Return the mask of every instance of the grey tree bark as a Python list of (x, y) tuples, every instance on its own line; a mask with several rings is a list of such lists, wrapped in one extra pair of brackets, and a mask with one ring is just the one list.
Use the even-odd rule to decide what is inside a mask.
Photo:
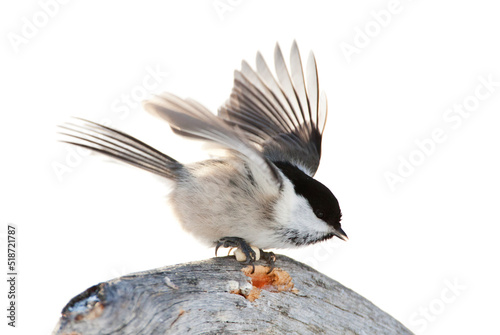
[(176, 265), (128, 275), (93, 286), (71, 300), (65, 307), (53, 334), (77, 335), (104, 334), (321, 334), (346, 334), (353, 335), (390, 334), (413, 334), (399, 322), (366, 299), (332, 279), (299, 262), (282, 255), (278, 255), (277, 268), (267, 275), (269, 267), (257, 265), (253, 274), (250, 267), (243, 267), (232, 257), (220, 257), (198, 262)]

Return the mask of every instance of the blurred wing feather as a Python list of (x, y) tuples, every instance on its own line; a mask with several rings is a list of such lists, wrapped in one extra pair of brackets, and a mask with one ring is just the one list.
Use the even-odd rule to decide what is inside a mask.
[(175, 133), (183, 136), (211, 141), (225, 148), (233, 150), (245, 159), (248, 163), (250, 167), (258, 170), (260, 176), (268, 182), (277, 184), (281, 187), (282, 179), (276, 167), (267, 160), (264, 156), (250, 141), (245, 133), (233, 125), (226, 122), (212, 113), (199, 103), (191, 99), (182, 99), (172, 94), (167, 93), (164, 93), (144, 102), (144, 108), (149, 112), (168, 122)]

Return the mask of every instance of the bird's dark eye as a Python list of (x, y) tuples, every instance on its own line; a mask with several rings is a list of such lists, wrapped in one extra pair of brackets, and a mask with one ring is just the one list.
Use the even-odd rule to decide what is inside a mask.
[(324, 212), (320, 210), (315, 210), (314, 212), (317, 217), (319, 218), (323, 218), (324, 216)]

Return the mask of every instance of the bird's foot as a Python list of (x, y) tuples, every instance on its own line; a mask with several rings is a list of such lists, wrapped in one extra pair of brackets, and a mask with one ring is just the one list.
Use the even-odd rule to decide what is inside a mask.
[(261, 249), (260, 250), (261, 259), (263, 259), (269, 266), (269, 271), (266, 273), (269, 274), (273, 271), (275, 262), (276, 260), (276, 255), (272, 252), (266, 252)]
[[(244, 239), (237, 237), (223, 237), (216, 243), (215, 254), (217, 257), (217, 252), (220, 247), (231, 248), (237, 248), (235, 254), (237, 258), (240, 262), (244, 264), (248, 264), (252, 266), (252, 274), (255, 270), (255, 261), (262, 259), (266, 261), (270, 268), (268, 274), (272, 272), (274, 268), (274, 264), (276, 260), (275, 254), (271, 252), (266, 252), (261, 249), (258, 249), (249, 245)], [(238, 253), (246, 258), (238, 257)], [(255, 253), (257, 249), (260, 253)]]
[(217, 252), (220, 247), (229, 248), (237, 248), (243, 252), (246, 257), (245, 264), (248, 264), (252, 262), (257, 260), (256, 257), (256, 253), (248, 243), (244, 239), (237, 237), (224, 237), (217, 241), (215, 250), (215, 254), (217, 257)]

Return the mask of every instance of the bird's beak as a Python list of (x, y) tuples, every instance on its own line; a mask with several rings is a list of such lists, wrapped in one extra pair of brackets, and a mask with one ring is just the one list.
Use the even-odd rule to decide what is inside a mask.
[(340, 228), (334, 232), (335, 236), (339, 238), (344, 241), (347, 241), (348, 239), (348, 238), (345, 232)]

